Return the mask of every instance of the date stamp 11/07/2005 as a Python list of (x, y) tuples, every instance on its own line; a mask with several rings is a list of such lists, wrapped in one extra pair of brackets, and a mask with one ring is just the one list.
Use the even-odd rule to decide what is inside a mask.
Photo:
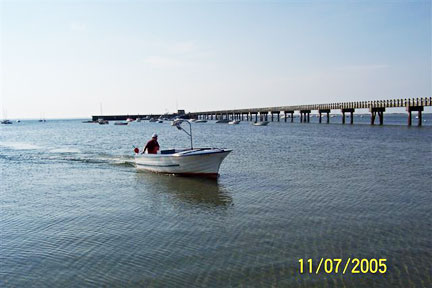
[(345, 260), (338, 258), (322, 258), (317, 261), (312, 260), (314, 259), (302, 259), (302, 258), (298, 260), (299, 264), (299, 273), (302, 274), (306, 273), (311, 274), (317, 274), (321, 273), (330, 274), (348, 274), (346, 273), (355, 274), (385, 274), (387, 271), (387, 259), (369, 259), (349, 258)]

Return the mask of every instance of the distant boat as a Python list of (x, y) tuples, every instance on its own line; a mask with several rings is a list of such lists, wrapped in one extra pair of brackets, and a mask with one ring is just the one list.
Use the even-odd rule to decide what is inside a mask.
[(18, 123), (22, 122), (20, 120), (16, 120), (17, 124)]
[(101, 125), (108, 124), (109, 124), (108, 120), (105, 120), (101, 118), (100, 119), (99, 118), (97, 122)]
[(7, 114), (5, 109), (3, 109), (3, 118), (4, 120), (0, 122), (2, 124), (12, 124), (12, 123), (11, 121), (6, 119), (7, 118)]
[(41, 113), (41, 116), (39, 120), (37, 121), (42, 122), (46, 122), (45, 115), (45, 113)]
[(221, 120), (217, 120), (216, 123), (227, 123), (231, 122), (227, 119), (219, 119)]
[(163, 123), (163, 120), (159, 120), (156, 122), (160, 123)]
[(207, 120), (195, 120), (197, 121), (193, 121), (196, 123), (207, 123)]
[(266, 126), (270, 123), (267, 121), (260, 121), (258, 122), (254, 122), (253, 125), (256, 126)]
[(128, 118), (127, 117), (126, 122), (131, 122), (136, 121), (132, 118)]
[(141, 122), (142, 119), (138, 117), (137, 119), (136, 117), (136, 122)]
[(153, 118), (149, 119), (149, 122), (157, 122), (157, 120)]
[(240, 123), (240, 121), (238, 120), (232, 120), (234, 121), (230, 121), (228, 124), (232, 125), (236, 125)]
[(114, 125), (127, 125), (130, 123), (126, 122), (115, 122)]

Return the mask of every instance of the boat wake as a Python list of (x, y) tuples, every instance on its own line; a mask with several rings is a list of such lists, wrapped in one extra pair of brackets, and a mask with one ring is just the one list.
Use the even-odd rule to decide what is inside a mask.
[(37, 150), (44, 149), (41, 147), (33, 144), (21, 142), (0, 142), (0, 147), (2, 147), (14, 150)]
[[(0, 155), (2, 155), (1, 159), (12, 161), (23, 161), (37, 163), (54, 162), (52, 161), (63, 162), (79, 162), (89, 164), (105, 164), (117, 166), (129, 167), (134, 166), (134, 157), (127, 155), (115, 155), (106, 153), (94, 152), (84, 152), (77, 148), (69, 147), (43, 147), (32, 144), (21, 142), (0, 142)], [(10, 151), (2, 154), (1, 148)]]
[(78, 153), (71, 155), (53, 155), (49, 158), (53, 160), (65, 161), (76, 162), (80, 162), (88, 164), (107, 164), (117, 166), (129, 167), (134, 166), (134, 162), (132, 157), (128, 156), (124, 156), (103, 154), (89, 154)]

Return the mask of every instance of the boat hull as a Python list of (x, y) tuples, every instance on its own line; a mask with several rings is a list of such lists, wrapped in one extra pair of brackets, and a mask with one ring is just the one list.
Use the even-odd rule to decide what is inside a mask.
[(212, 149), (210, 150), (201, 150), (183, 151), (182, 153), (164, 154), (139, 154), (135, 156), (135, 164), (138, 171), (148, 171), (167, 174), (173, 174), (187, 176), (198, 176), (217, 177), (219, 174), (219, 169), (221, 164), (224, 159), (232, 150), (218, 149)]

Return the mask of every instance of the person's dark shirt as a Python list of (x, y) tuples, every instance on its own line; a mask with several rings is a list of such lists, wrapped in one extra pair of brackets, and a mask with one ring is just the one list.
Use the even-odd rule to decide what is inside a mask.
[(158, 148), (159, 150), (159, 145), (156, 139), (152, 139), (148, 141), (144, 149), (144, 152), (147, 148), (149, 154), (157, 154)]

